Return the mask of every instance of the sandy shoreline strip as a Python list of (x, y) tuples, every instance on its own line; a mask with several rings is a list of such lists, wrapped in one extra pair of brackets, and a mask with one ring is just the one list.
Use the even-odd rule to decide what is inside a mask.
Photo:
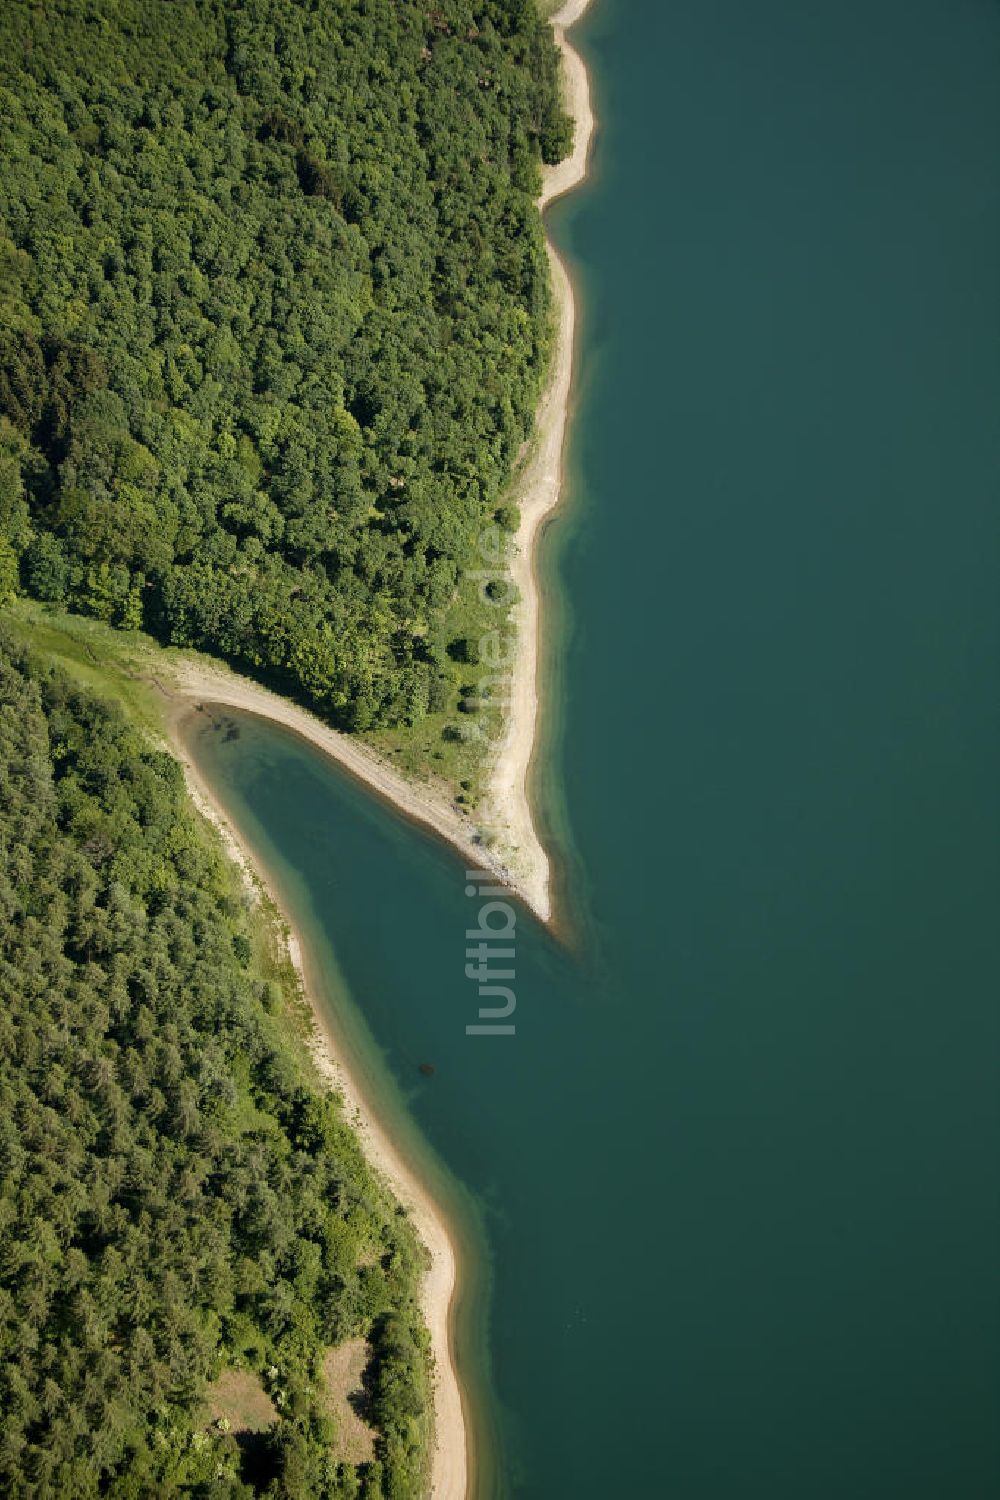
[(316, 1029), (310, 1040), (310, 1050), (319, 1075), (343, 1096), (345, 1118), (357, 1132), (367, 1161), (386, 1181), (394, 1198), (406, 1208), (415, 1231), (428, 1253), (430, 1264), (421, 1284), (421, 1307), (430, 1335), (434, 1372), (434, 1444), (431, 1493), (435, 1500), (466, 1500), (469, 1490), (469, 1434), (454, 1357), (452, 1323), (457, 1276), (457, 1257), (452, 1235), (437, 1203), (398, 1149), (380, 1121), (376, 1109), (351, 1072), (316, 1000), (319, 988), (310, 972), (308, 959), (284, 909), (279, 890), (263, 868), (258, 853), (245, 844), (189, 754), (182, 725), (195, 714), (186, 698), (174, 695), (166, 717), (174, 751), (183, 765), (188, 791), (197, 808), (217, 828), (227, 854), (239, 868), (251, 895), (261, 886), (283, 918), (288, 953), (308, 1001)]
[[(544, 922), (551, 918), (550, 861), (536, 829), (528, 792), (528, 777), (537, 731), (540, 599), (535, 566), (535, 550), (540, 526), (561, 500), (564, 449), (573, 371), (576, 310), (571, 279), (550, 238), (546, 239), (556, 311), (556, 338), (551, 375), (537, 414), (535, 444), (515, 490), (522, 518), (514, 540), (511, 570), (520, 598), (512, 614), (516, 637), (507, 729), (491, 774), (482, 821), (496, 837), (495, 846), (509, 871), (513, 885)], [(576, 125), (572, 154), (556, 166), (543, 169), (542, 208), (577, 187), (586, 176), (595, 124), (586, 66), (566, 37), (566, 30), (581, 17), (591, 0), (569, 0), (550, 19), (563, 60), (566, 106)]]
[[(557, 316), (557, 331), (551, 376), (537, 414), (535, 446), (516, 487), (522, 522), (514, 542), (512, 572), (521, 597), (513, 615), (517, 638), (508, 729), (493, 768), (482, 823), (496, 837), (491, 851), (477, 840), (477, 826), (440, 795), (403, 777), (370, 747), (336, 731), (305, 710), (219, 664), (179, 656), (171, 665), (169, 728), (195, 804), (220, 832), (224, 844), (250, 886), (262, 885), (288, 925), (288, 949), (315, 1019), (314, 1058), (319, 1072), (344, 1098), (346, 1115), (357, 1129), (369, 1162), (383, 1174), (396, 1198), (405, 1206), (431, 1260), (422, 1288), (422, 1308), (430, 1334), (435, 1370), (435, 1447), (432, 1460), (433, 1500), (468, 1500), (471, 1468), (471, 1438), (454, 1359), (453, 1321), (458, 1262), (454, 1242), (438, 1205), (400, 1153), (347, 1066), (315, 1000), (316, 986), (310, 982), (307, 958), (254, 851), (244, 844), (189, 755), (180, 725), (198, 702), (235, 708), (277, 722), (317, 747), (407, 816), (428, 827), (459, 850), (471, 868), (489, 868), (508, 883), (545, 922), (550, 918), (549, 860), (536, 832), (526, 788), (536, 731), (539, 604), (534, 568), (534, 546), (539, 526), (560, 499), (563, 453), (572, 375), (575, 308), (569, 276), (551, 241), (547, 241)], [(585, 65), (565, 38), (565, 30), (585, 12), (590, 0), (569, 0), (551, 19), (563, 60), (567, 107), (575, 120), (575, 149), (565, 162), (544, 171), (542, 208), (585, 179), (594, 124)]]

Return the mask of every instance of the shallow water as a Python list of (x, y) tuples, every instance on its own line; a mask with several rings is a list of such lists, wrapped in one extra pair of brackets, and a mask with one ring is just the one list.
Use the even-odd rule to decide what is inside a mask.
[(592, 183), (551, 217), (582, 294), (579, 395), (569, 458), (571, 506), (544, 542), (550, 688), (537, 790), (559, 851), (575, 944), (563, 949), (523, 913), (516, 933), (516, 1036), (471, 1039), (477, 987), (464, 976), (466, 932), (478, 912), (458, 861), (282, 730), (235, 715), (237, 739), (204, 724), (195, 744), (199, 763), (272, 871), (328, 982), (326, 1000), (414, 1151), (429, 1148), (443, 1165), (439, 1188), (471, 1236), (480, 1215), (493, 1282), (488, 1372), (463, 1331), (467, 1368), (491, 1427), (482, 1491), (535, 1497), (670, 1496), (683, 1500), (991, 1497), (1000, 1492), (998, 1248), (1000, 899), (1000, 650), (1000, 178), (1000, 8), (973, 0), (844, 0), (839, 4), (600, 0), (577, 34), (592, 66), (601, 128)]

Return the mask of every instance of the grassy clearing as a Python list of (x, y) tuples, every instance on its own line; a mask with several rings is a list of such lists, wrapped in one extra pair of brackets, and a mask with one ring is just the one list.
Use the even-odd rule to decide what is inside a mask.
[(370, 1461), (374, 1455), (377, 1433), (364, 1417), (367, 1399), (364, 1384), (365, 1372), (371, 1360), (372, 1350), (366, 1339), (356, 1338), (329, 1350), (323, 1360), (323, 1375), (327, 1410), (336, 1427), (335, 1447), (338, 1459), (357, 1466)]
[(84, 686), (119, 699), (132, 719), (157, 732), (162, 732), (162, 714), (154, 681), (158, 666), (165, 671), (171, 654), (143, 633), (119, 631), (97, 620), (55, 609), (25, 598), (21, 598), (0, 613), (0, 617), (11, 632), (40, 654), (53, 660)]
[[(373, 731), (363, 737), (413, 780), (439, 783), (459, 808), (470, 812), (478, 806), (486, 786), (494, 746), (501, 738), (504, 722), (503, 700), (506, 692), (502, 679), (509, 675), (477, 657), (484, 638), (496, 637), (496, 650), (509, 653), (512, 643), (508, 608), (486, 601), (481, 590), (482, 580), (466, 575), (461, 581), (436, 642), (443, 660), (444, 706), (410, 726)], [(473, 642), (472, 660), (459, 660), (456, 642)]]
[(234, 1434), (266, 1432), (279, 1421), (279, 1413), (264, 1388), (259, 1376), (248, 1370), (227, 1369), (208, 1388), (205, 1395), (206, 1425), (211, 1424)]

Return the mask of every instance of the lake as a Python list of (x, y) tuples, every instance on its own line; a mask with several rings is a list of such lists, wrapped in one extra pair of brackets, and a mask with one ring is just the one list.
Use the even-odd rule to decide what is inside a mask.
[(985, 1500), (1000, 1493), (1000, 1207), (1000, 693), (1000, 7), (981, 0), (850, 0), (806, 7), (788, 0), (599, 0), (575, 36), (591, 67), (600, 128), (591, 183), (550, 215), (580, 293), (581, 329), (567, 506), (543, 542), (547, 694), (536, 794), (558, 862), (566, 944), (518, 913), (514, 1036), (467, 1036), (479, 1005), (464, 953), (479, 912), (458, 859), (279, 728), (226, 712), (236, 738), (205, 724), (193, 745), (201, 768), (263, 859), (325, 977), (322, 996), (359, 1066), (459, 1224), (471, 1271), (459, 1349), (479, 1414), (482, 1497), (674, 1497), (678, 1500)]

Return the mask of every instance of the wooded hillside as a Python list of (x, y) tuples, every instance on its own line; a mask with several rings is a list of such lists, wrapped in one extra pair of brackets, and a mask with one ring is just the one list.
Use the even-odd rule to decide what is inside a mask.
[(529, 430), (547, 359), (549, 285), (536, 197), (540, 162), (561, 157), (571, 130), (559, 101), (556, 48), (532, 0), (387, 0), (9, 0), (0, 10), (0, 598), (13, 588), (219, 655), (302, 698), (348, 729), (405, 723), (446, 705), (447, 609), (479, 533), (500, 503), (513, 458)]
[[(0, 1492), (12, 1496), (146, 1496), (417, 1497), (425, 1492), (431, 1410), (427, 1342), (415, 1298), (423, 1255), (406, 1222), (368, 1170), (335, 1100), (321, 1090), (297, 1036), (294, 993), (259, 945), (263, 924), (188, 804), (178, 762), (150, 745), (117, 708), (86, 694), (0, 636), (0, 1424)], [(374, 1349), (367, 1380), (370, 1415), (379, 1432), (375, 1460), (359, 1469), (335, 1462), (337, 1433), (322, 1386), (323, 1359), (330, 1347), (363, 1335)], [(223, 1372), (242, 1371), (278, 1419), (267, 1431), (237, 1439), (205, 1409), (206, 1386)]]

